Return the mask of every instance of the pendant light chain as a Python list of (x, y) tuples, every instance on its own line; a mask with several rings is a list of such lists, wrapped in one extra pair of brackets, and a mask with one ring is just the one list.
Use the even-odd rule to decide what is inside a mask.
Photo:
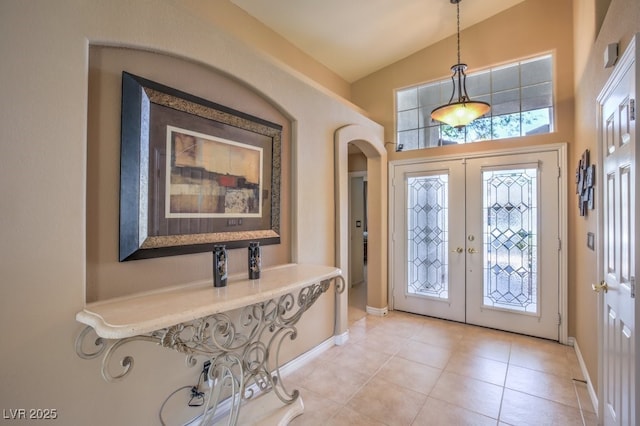
[(456, 4), (457, 10), (457, 63), (459, 64), (461, 63), (460, 44), (460, 9), (459, 4), (460, 4), (459, 0)]

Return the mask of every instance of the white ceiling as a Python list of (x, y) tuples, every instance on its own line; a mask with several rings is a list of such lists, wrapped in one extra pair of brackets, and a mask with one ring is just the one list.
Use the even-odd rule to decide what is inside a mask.
[[(348, 81), (352, 82), (456, 33), (456, 6), (448, 0), (230, 0), (235, 4)], [(525, 0), (465, 0), (460, 3), (461, 29), (469, 27)], [(464, 52), (464, 37), (461, 42)]]

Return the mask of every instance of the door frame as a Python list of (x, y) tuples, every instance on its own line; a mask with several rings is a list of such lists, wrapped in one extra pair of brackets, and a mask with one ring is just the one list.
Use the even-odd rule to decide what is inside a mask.
[[(349, 271), (348, 282), (350, 287), (354, 284), (352, 281), (353, 273), (352, 269), (353, 269), (356, 262), (353, 257), (353, 249), (352, 238), (353, 236), (351, 231), (354, 219), (353, 215), (352, 206), (353, 195), (351, 191), (352, 184), (354, 179), (358, 179), (361, 178), (365, 183), (367, 180), (367, 171), (358, 171), (354, 172), (348, 172), (349, 186), (349, 216), (349, 251)], [(363, 202), (363, 209), (366, 209), (366, 206)], [(362, 260), (363, 266), (364, 270), (364, 260)], [(366, 210), (365, 212), (365, 218), (366, 216)]]
[(568, 242), (568, 176), (567, 147), (566, 143), (549, 144), (481, 151), (465, 154), (454, 154), (412, 159), (390, 161), (388, 173), (389, 226), (388, 231), (389, 250), (388, 263), (389, 282), (388, 291), (389, 309), (394, 310), (393, 289), (395, 285), (393, 281), (395, 274), (394, 258), (395, 254), (395, 237), (392, 224), (396, 221), (393, 207), (398, 201), (394, 189), (396, 183), (400, 184), (401, 176), (396, 176), (395, 169), (399, 166), (437, 162), (498, 156), (524, 154), (553, 151), (557, 153), (560, 166), (559, 187), (559, 217), (561, 246), (559, 252), (559, 311), (560, 315), (559, 336), (559, 342), (563, 344), (569, 344), (568, 327), (568, 254), (567, 246)]

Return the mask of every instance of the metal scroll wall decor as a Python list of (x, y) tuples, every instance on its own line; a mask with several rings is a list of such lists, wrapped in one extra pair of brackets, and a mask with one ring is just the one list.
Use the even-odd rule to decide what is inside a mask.
[[(302, 316), (331, 285), (330, 279), (301, 288), (296, 297), (292, 292), (264, 302), (246, 306), (241, 310), (239, 320), (234, 322), (228, 313), (218, 313), (186, 323), (182, 323), (147, 334), (116, 340), (109, 340), (98, 337), (93, 340), (89, 337), (94, 335), (92, 327), (85, 327), (76, 340), (75, 347), (77, 355), (85, 360), (102, 356), (101, 372), (105, 382), (119, 381), (129, 374), (134, 364), (133, 356), (127, 355), (120, 357), (121, 372), (115, 374), (110, 371), (112, 360), (119, 349), (131, 342), (140, 341), (152, 342), (185, 354), (187, 367), (195, 367), (198, 363), (198, 357), (204, 357), (212, 361), (208, 373), (208, 379), (213, 385), (206, 398), (201, 425), (213, 424), (216, 411), (224, 400), (230, 400), (229, 424), (233, 426), (237, 422), (240, 406), (243, 400), (249, 400), (261, 393), (273, 391), (284, 404), (290, 404), (298, 398), (299, 390), (288, 391), (281, 378), (279, 357), (282, 344), (288, 336), (291, 341), (297, 337), (296, 325)], [(345, 286), (343, 276), (336, 276), (335, 281), (335, 293), (343, 293)]]
[(580, 159), (578, 165), (576, 172), (576, 193), (578, 196), (578, 208), (580, 216), (587, 216), (587, 212), (594, 209), (594, 196), (595, 174), (595, 165), (590, 165), (590, 155), (589, 150), (585, 150)]

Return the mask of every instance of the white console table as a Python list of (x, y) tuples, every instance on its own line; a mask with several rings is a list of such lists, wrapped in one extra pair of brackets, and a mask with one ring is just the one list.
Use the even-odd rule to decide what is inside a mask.
[[(296, 325), (304, 312), (324, 293), (330, 288), (331, 280), (335, 281), (335, 292), (341, 293), (345, 286), (341, 271), (335, 267), (299, 264), (289, 264), (263, 270), (259, 281), (231, 276), (226, 287), (214, 288), (211, 281), (198, 282), (130, 296), (87, 304), (76, 316), (77, 321), (87, 325), (76, 339), (76, 353), (85, 360), (102, 356), (102, 375), (107, 382), (122, 380), (131, 370), (134, 358), (124, 355), (120, 362), (123, 371), (114, 375), (109, 370), (110, 360), (118, 349), (131, 341), (147, 341), (184, 353), (188, 366), (196, 366), (198, 355), (210, 360), (209, 379), (213, 384), (204, 407), (202, 425), (211, 423), (221, 402), (225, 399), (231, 403), (227, 424), (237, 424), (241, 401), (251, 400), (257, 391), (261, 393), (273, 392), (285, 404), (300, 403), (298, 391), (288, 392), (284, 386), (280, 374), (279, 350), (285, 337), (296, 338), (297, 332)], [(232, 311), (240, 312), (236, 321), (228, 314)], [(88, 337), (93, 333), (99, 336), (92, 341)]]

